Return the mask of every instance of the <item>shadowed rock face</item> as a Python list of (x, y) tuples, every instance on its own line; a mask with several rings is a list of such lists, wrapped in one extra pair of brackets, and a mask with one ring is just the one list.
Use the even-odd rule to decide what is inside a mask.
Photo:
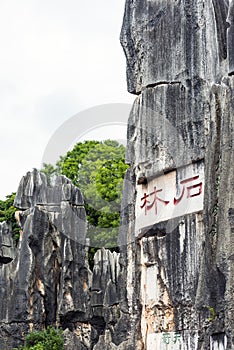
[(12, 261), (13, 260), (15, 255), (14, 246), (11, 230), (11, 226), (10, 228), (5, 222), (1, 223), (0, 224), (0, 264), (6, 264)]
[(141, 92), (143, 87), (166, 82), (182, 82), (188, 79), (198, 78), (210, 81), (219, 81), (221, 77), (221, 68), (223, 61), (226, 57), (226, 22), (228, 6), (226, 0), (208, 0), (202, 3), (198, 0), (194, 1), (180, 0), (163, 0), (151, 1), (145, 0), (137, 1), (126, 1), (125, 13), (121, 36), (121, 42), (124, 49), (127, 60), (127, 69), (128, 91), (137, 94)]
[(227, 21), (229, 25), (228, 32), (227, 30), (228, 36), (228, 56), (229, 70), (229, 74), (232, 75), (234, 74), (234, 1), (232, 0), (230, 2), (228, 16)]

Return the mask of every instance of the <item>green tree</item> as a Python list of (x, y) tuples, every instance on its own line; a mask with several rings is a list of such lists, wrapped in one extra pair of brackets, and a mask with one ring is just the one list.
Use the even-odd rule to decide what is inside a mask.
[(80, 142), (76, 144), (72, 150), (67, 152), (66, 156), (61, 156), (59, 161), (58, 161), (56, 165), (56, 169), (57, 173), (62, 174), (66, 176), (77, 186), (79, 185), (79, 173), (82, 163), (82, 162), (89, 152), (99, 144), (99, 142), (97, 141), (85, 141), (84, 143)]
[(15, 193), (11, 193), (13, 194), (7, 195), (5, 200), (0, 200), (0, 222), (6, 221), (7, 223), (11, 225), (12, 229), (13, 235), (14, 240), (17, 242), (19, 238), (19, 233), (20, 229), (17, 222), (15, 218), (15, 213), (17, 210), (14, 206)]
[(108, 140), (96, 145), (84, 158), (79, 171), (78, 184), (84, 194), (88, 221), (91, 224), (88, 228), (88, 236), (91, 241), (91, 246), (100, 247), (112, 247), (117, 246), (117, 239), (118, 229), (120, 222), (120, 208), (122, 196), (122, 192), (123, 180), (127, 167), (125, 163), (125, 147), (119, 144), (115, 141)]
[[(121, 202), (123, 181), (124, 175), (128, 166), (125, 163), (125, 147), (116, 141), (111, 140), (107, 140), (102, 142), (94, 141), (90, 141), (80, 142), (75, 145), (73, 149), (60, 159), (57, 163), (55, 172), (62, 174), (71, 179), (74, 184), (80, 188), (84, 195), (88, 224), (88, 232), (87, 234), (90, 239), (90, 245), (94, 247), (113, 247), (117, 246), (117, 235), (120, 222), (120, 206)], [(47, 170), (50, 168), (47, 165)]]
[[(36, 331), (29, 333), (26, 337), (25, 345), (24, 347), (20, 346), (18, 350), (63, 350), (64, 348), (64, 342), (62, 334), (62, 330), (58, 329), (56, 329), (53, 327), (48, 327), (47, 329), (40, 331)], [(13, 349), (16, 350), (18, 349)]]

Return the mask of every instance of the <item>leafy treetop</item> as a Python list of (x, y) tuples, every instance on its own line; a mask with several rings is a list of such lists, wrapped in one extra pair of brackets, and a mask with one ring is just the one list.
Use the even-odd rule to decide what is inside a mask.
[[(18, 350), (63, 350), (64, 348), (64, 342), (62, 334), (62, 330), (58, 329), (56, 329), (53, 327), (48, 327), (47, 329), (40, 331), (36, 331), (29, 333), (26, 337), (25, 346), (19, 346)], [(17, 349), (13, 349), (13, 350), (17, 350)]]
[(14, 206), (15, 193), (11, 193), (13, 194), (7, 195), (5, 200), (0, 200), (0, 222), (6, 221), (7, 223), (11, 225), (13, 234), (13, 238), (17, 241), (19, 237), (19, 231), (20, 229), (17, 222), (15, 218), (15, 213), (17, 210)]
[(77, 143), (71, 151), (68, 151), (66, 155), (60, 158), (55, 167), (49, 164), (45, 164), (42, 170), (47, 176), (47, 178), (54, 174), (62, 174), (72, 180), (73, 184), (79, 187), (82, 191), (84, 195), (88, 222), (88, 235), (92, 247), (113, 247), (117, 246), (117, 235), (120, 222), (120, 207), (122, 195), (123, 178), (128, 166), (125, 163), (125, 147), (114, 140), (107, 140), (102, 142), (96, 141), (87, 141)]

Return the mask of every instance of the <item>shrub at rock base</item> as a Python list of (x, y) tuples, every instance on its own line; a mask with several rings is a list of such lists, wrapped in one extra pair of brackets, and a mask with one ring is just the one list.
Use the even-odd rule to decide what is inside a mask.
[[(63, 339), (62, 332), (60, 329), (56, 329), (52, 327), (48, 327), (48, 328), (42, 331), (37, 331), (29, 333), (26, 338), (25, 346), (23, 347), (19, 347), (18, 350), (63, 350), (64, 348), (64, 343)], [(13, 350), (17, 350), (17, 349), (13, 349)]]

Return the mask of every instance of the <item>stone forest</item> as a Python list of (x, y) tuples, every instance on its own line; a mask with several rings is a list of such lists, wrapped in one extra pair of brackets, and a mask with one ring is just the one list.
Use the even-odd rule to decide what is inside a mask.
[(71, 350), (234, 350), (234, 209), (233, 205), (234, 165), (233, 139), (234, 118), (234, 1), (222, 0), (126, 0), (124, 16), (120, 39), (126, 57), (128, 92), (137, 95), (128, 120), (126, 163), (130, 165), (125, 175), (117, 253), (104, 248), (95, 252), (93, 269), (88, 264), (86, 237), (86, 216), (82, 192), (63, 176), (58, 176), (52, 186), (48, 183), (45, 175), (36, 169), (26, 174), (20, 182), (14, 204), (17, 209), (16, 216), (21, 229), (18, 247), (13, 242), (11, 227), (2, 222), (0, 228), (0, 350), (9, 350), (23, 345), (25, 337), (30, 331), (43, 329), (49, 325), (63, 328), (64, 349)]

